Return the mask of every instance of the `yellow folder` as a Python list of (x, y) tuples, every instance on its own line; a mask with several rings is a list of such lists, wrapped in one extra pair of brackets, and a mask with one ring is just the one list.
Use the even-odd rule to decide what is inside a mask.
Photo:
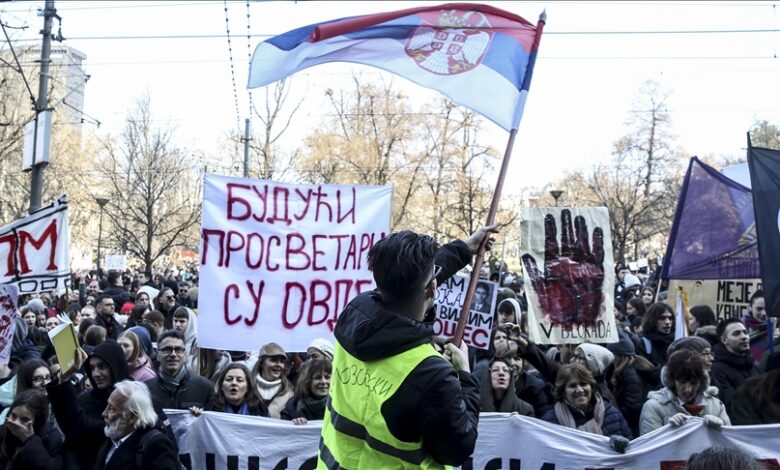
[(76, 352), (79, 346), (75, 329), (72, 322), (64, 322), (47, 333), (54, 347), (57, 358), (61, 368), (61, 375), (65, 375), (70, 372), (76, 365), (77, 359)]

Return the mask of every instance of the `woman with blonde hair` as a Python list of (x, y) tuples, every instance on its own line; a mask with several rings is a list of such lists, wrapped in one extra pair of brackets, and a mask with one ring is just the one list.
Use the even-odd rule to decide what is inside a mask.
[(139, 338), (133, 331), (125, 331), (119, 335), (117, 341), (123, 350), (128, 367), (130, 377), (137, 381), (144, 381), (152, 379), (157, 375), (155, 371), (151, 360), (144, 351)]

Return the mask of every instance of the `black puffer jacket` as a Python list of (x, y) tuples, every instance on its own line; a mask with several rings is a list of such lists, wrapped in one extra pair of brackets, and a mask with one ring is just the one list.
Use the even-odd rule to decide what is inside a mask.
[(710, 373), (713, 385), (717, 387), (719, 392), (718, 396), (730, 413), (731, 405), (736, 389), (741, 385), (750, 377), (759, 373), (754, 364), (754, 358), (751, 352), (740, 355), (734, 354), (728, 351), (724, 345), (720, 343), (713, 348), (714, 358)]
[[(382, 414), (391, 433), (399, 440), (410, 442), (422, 440), (423, 449), (439, 464), (460, 465), (472, 454), (476, 443), (480, 401), (477, 380), (468, 372), (458, 372), (442, 357), (428, 357), (416, 367), (393, 395), (382, 405)], [(337, 340), (348, 353), (362, 361), (374, 361), (389, 358), (431, 341), (433, 334), (434, 309), (430, 310), (422, 323), (387, 309), (378, 291), (362, 293), (352, 300), (339, 317), (334, 333)], [(436, 255), (435, 263), (443, 268), (437, 280), (442, 283), (470, 261), (471, 254), (465, 243), (458, 241), (443, 246)]]
[(156, 409), (167, 409), (165, 408), (184, 410), (194, 406), (205, 409), (209, 406), (213, 399), (213, 384), (207, 379), (187, 371), (177, 387), (170, 386), (164, 383), (159, 376), (144, 382), (149, 388)]

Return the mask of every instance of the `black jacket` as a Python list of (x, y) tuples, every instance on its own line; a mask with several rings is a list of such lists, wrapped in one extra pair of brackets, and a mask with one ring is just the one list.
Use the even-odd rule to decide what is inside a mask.
[(322, 420), (324, 416), (325, 404), (327, 398), (318, 399), (308, 398), (299, 399), (293, 396), (287, 402), (280, 414), (281, 419), (290, 421), (296, 418), (304, 418), (308, 421), (315, 420)]
[(758, 374), (752, 353), (748, 352), (742, 355), (737, 355), (729, 352), (723, 344), (719, 343), (713, 348), (714, 358), (710, 373), (712, 382), (718, 389), (720, 399), (726, 406), (729, 413), (736, 389), (741, 385), (750, 377)]
[[(5, 425), (0, 426), (0, 469), (4, 470), (11, 465), (16, 469), (37, 470), (58, 470), (62, 468), (62, 448), (63, 440), (58, 430), (46, 423), (40, 432), (36, 433), (23, 443), (7, 430)], [(8, 453), (12, 453), (19, 449), (15, 458), (9, 459)]]
[[(382, 414), (391, 433), (399, 440), (410, 442), (421, 440), (424, 449), (438, 464), (459, 465), (472, 454), (476, 443), (480, 402), (477, 382), (469, 372), (457, 372), (443, 357), (429, 357), (418, 365), (382, 407)], [(377, 290), (360, 294), (350, 302), (339, 317), (334, 333), (337, 340), (348, 353), (362, 361), (374, 361), (388, 358), (432, 341), (434, 313), (432, 308), (422, 323), (388, 310)], [(457, 241), (443, 246), (436, 255), (435, 263), (443, 268), (437, 280), (443, 282), (470, 261), (471, 254), (464, 242)]]
[[(93, 386), (93, 390), (84, 392), (78, 396), (75, 387), (69, 382), (59, 384), (52, 382), (47, 388), (48, 397), (58, 424), (65, 437), (65, 468), (91, 468), (96, 454), (105, 439), (104, 430), (105, 423), (102, 414), (106, 407), (108, 398), (113, 390), (113, 385), (105, 389), (98, 389), (92, 377), (91, 369), (88, 365), (93, 356), (102, 359), (112, 371), (112, 384), (129, 378), (129, 373), (122, 348), (114, 341), (108, 340), (95, 347), (85, 366), (87, 376)], [(76, 467), (71, 466), (75, 461)]]
[[(106, 462), (106, 456), (113, 443), (108, 439), (104, 439), (104, 443), (97, 455), (94, 470), (175, 470), (179, 467), (178, 454), (175, 446), (165, 434), (160, 432), (150, 438), (141, 450), (141, 439), (146, 433), (151, 432), (153, 428), (143, 428), (135, 431), (115, 450), (110, 459)], [(138, 455), (140, 451), (141, 467), (138, 466)]]
[(635, 436), (639, 436), (639, 422), (642, 409), (646, 400), (647, 392), (644, 382), (637, 371), (632, 365), (623, 370), (621, 377), (611, 380), (614, 385), (614, 395), (616, 399), (616, 404), (626, 420)]
[(100, 314), (95, 314), (94, 321), (95, 325), (101, 326), (105, 328), (107, 333), (106, 337), (109, 339), (117, 340), (119, 336), (124, 330), (120, 323), (116, 320), (115, 315), (109, 319)]
[(159, 375), (153, 379), (146, 381), (145, 384), (149, 387), (154, 403), (156, 409), (163, 409), (168, 408), (173, 409), (186, 410), (193, 406), (205, 409), (209, 406), (213, 398), (213, 385), (208, 379), (194, 374), (188, 371), (180, 382), (178, 387), (174, 389), (162, 382)]

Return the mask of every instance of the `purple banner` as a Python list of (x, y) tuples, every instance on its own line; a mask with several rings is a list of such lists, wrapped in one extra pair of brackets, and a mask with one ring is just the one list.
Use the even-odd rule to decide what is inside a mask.
[(723, 175), (694, 157), (691, 161), (683, 184), (663, 264), (661, 276), (665, 279), (739, 279), (760, 278), (760, 272), (752, 195), (749, 189)]

